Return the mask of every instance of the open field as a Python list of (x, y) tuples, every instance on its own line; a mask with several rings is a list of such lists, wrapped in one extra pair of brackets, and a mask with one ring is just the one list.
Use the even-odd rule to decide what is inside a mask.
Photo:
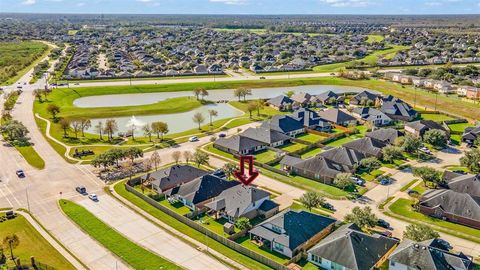
[(369, 35), (368, 36), (367, 43), (381, 42), (385, 39), (384, 36), (380, 35), (376, 35), (373, 34)]
[(108, 249), (126, 262), (135, 269), (156, 269), (160, 268), (173, 269), (182, 269), (182, 268), (137, 245), (117, 232), (115, 229), (110, 227), (97, 218), (91, 213), (81, 206), (67, 200), (61, 200), (59, 204), (64, 213), (83, 230)]
[[(14, 219), (3, 222), (0, 222), (0, 239), (3, 240), (6, 235), (15, 234), (19, 237), (20, 243), (18, 247), (13, 250), (15, 256), (20, 258), (21, 262), (26, 263), (30, 262), (30, 257), (34, 256), (37, 262), (48, 265), (57, 269), (75, 269), (55, 248), (51, 246), (49, 242), (42, 237), (40, 233), (35, 230), (35, 229), (23, 216), (19, 215)], [(10, 252), (8, 250), (4, 250), (6, 255), (9, 256)], [(9, 260), (8, 265), (13, 267), (13, 262)]]
[(12, 84), (25, 74), (29, 70), (37, 64), (40, 59), (48, 55), (49, 51), (49, 46), (41, 42), (26, 41), (22, 42), (0, 42), (0, 85), (5, 84), (9, 85)]
[(229, 77), (229, 75), (223, 74), (219, 74), (217, 75), (182, 75), (174, 76), (152, 77), (141, 77), (123, 78), (119, 78), (97, 79), (80, 79), (62, 80), (58, 80), (55, 82), (60, 83), (80, 83), (78, 84), (86, 83), (86, 84), (94, 82), (105, 82), (128, 81), (132, 80), (139, 81), (144, 81), (148, 80), (149, 81), (172, 80), (182, 78), (188, 79), (201, 78), (216, 78)]
[(434, 114), (422, 113), (420, 118), (424, 120), (431, 120), (437, 122), (441, 122), (450, 120), (454, 120), (455, 118), (449, 116), (444, 114)]

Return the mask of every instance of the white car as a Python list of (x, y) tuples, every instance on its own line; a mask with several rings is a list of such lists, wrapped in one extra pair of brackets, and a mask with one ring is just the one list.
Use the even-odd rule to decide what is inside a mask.
[(194, 142), (199, 141), (199, 138), (197, 136), (193, 136), (189, 138), (189, 142)]
[(93, 194), (89, 194), (88, 197), (90, 199), (93, 201), (96, 201), (94, 202), (98, 201), (98, 199), (97, 195), (92, 193)]

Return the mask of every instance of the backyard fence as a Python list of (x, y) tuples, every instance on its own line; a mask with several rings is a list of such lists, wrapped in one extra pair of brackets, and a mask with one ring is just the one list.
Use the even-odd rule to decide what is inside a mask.
[(154, 207), (192, 228), (226, 246), (244, 255), (249, 257), (274, 269), (281, 270), (288, 270), (288, 267), (272, 260), (249, 249), (233, 241), (211, 231), (203, 226), (184, 216), (180, 215), (164, 206), (147, 196), (141, 193), (130, 185), (136, 181), (127, 181), (125, 184), (126, 189)]

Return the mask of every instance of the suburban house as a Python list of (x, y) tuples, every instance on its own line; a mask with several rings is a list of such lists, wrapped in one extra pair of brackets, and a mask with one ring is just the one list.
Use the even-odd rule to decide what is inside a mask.
[(433, 88), (439, 92), (439, 93), (444, 94), (448, 94), (456, 92), (454, 88), (453, 88), (451, 84), (443, 81), (439, 81), (434, 84)]
[(324, 105), (337, 103), (337, 101), (339, 98), (339, 96), (335, 93), (331, 91), (328, 91), (317, 95), (312, 98), (312, 101)]
[(368, 132), (365, 133), (365, 137), (367, 137), (375, 139), (384, 143), (387, 144), (393, 145), (396, 139), (404, 135), (402, 132), (396, 129), (392, 128), (381, 128)]
[(193, 180), (204, 175), (209, 174), (209, 172), (193, 166), (187, 165), (175, 165), (150, 173), (149, 173), (141, 177), (141, 183), (150, 182), (153, 189), (157, 191), (160, 194), (168, 190)]
[(307, 108), (303, 108), (296, 110), (292, 115), (293, 118), (302, 123), (303, 126), (310, 129), (325, 132), (327, 132), (331, 130), (331, 124), (327, 121), (321, 118), (318, 114), (318, 113)]
[(278, 96), (268, 100), (267, 101), (266, 103), (272, 107), (280, 111), (285, 111), (292, 107), (293, 102), (294, 101), (287, 96), (283, 95), (280, 95)]
[(439, 130), (445, 133), (448, 139), (449, 137), (449, 129), (443, 126), (443, 125), (431, 120), (419, 120), (411, 122), (405, 124), (405, 132), (408, 132), (417, 136), (423, 137), (423, 136), (427, 131), (435, 129)]
[(410, 121), (416, 118), (418, 114), (412, 107), (400, 99), (389, 96), (383, 100), (380, 110), (381, 111), (394, 120), (406, 121)]
[(352, 116), (336, 108), (332, 108), (322, 111), (321, 110), (318, 114), (321, 118), (334, 124), (340, 125), (343, 126), (347, 126), (351, 124), (356, 124), (357, 120)]
[(208, 203), (212, 201), (225, 190), (234, 187), (232, 186), (240, 185), (240, 183), (236, 181), (228, 181), (216, 176), (209, 174), (207, 174), (182, 185), (176, 187), (166, 191), (165, 194), (167, 198), (173, 198), (179, 201), (187, 207), (192, 210), (197, 210), (202, 208)]
[(429, 190), (421, 197), (419, 205), (419, 211), (424, 214), (430, 216), (472, 227), (480, 230), (480, 198), (467, 193), (462, 193), (448, 189)]
[(293, 137), (299, 134), (305, 133), (305, 128), (303, 122), (290, 116), (284, 115), (274, 115), (271, 119), (263, 122), (261, 127), (279, 132), (287, 135)]
[(340, 164), (336, 162), (319, 155), (318, 155), (305, 160), (299, 159), (294, 159), (286, 156), (281, 160), (280, 164), (291, 174), (298, 175), (321, 182), (327, 184), (332, 184), (335, 177), (338, 173), (351, 172), (351, 170), (348, 166)]
[(310, 94), (302, 92), (298, 93), (297, 93), (292, 96), (291, 99), (292, 100), (297, 103), (304, 107), (308, 106), (312, 97)]
[(362, 91), (351, 98), (349, 102), (350, 105), (360, 105), (365, 106), (370, 104), (374, 105), (381, 97), (380, 95), (373, 93), (369, 91)]
[(480, 98), (480, 88), (474, 87), (476, 88), (471, 88), (467, 90), (466, 95), (466, 97), (470, 99), (477, 100)]
[(412, 82), (415, 87), (424, 87), (425, 85), (425, 79), (420, 77), (414, 77), (413, 79), (412, 77)]
[(464, 270), (472, 270), (474, 265), (470, 258), (469, 258), (462, 253), (456, 254), (450, 252), (444, 249), (437, 239), (432, 239), (420, 242), (416, 242), (404, 238), (394, 251), (389, 258), (389, 270), (427, 269), (432, 270), (443, 270), (447, 269)]
[(276, 147), (284, 145), (290, 141), (290, 137), (287, 135), (278, 131), (269, 128), (263, 127), (258, 127), (256, 128), (249, 128), (242, 132), (239, 136), (248, 138), (259, 141), (271, 147)]
[[(475, 175), (469, 174), (458, 174), (454, 172), (445, 171), (443, 179), (442, 187), (461, 193), (466, 193), (476, 197), (480, 197), (480, 174)], [(451, 177), (446, 176), (450, 175)]]
[(345, 224), (326, 237), (316, 245), (308, 251), (308, 261), (324, 269), (334, 269), (365, 270), (378, 268), (386, 261), (388, 257), (398, 244), (398, 240), (377, 234), (370, 235), (361, 231), (355, 224)]
[(252, 154), (259, 151), (266, 149), (267, 144), (254, 139), (253, 139), (239, 135), (235, 135), (227, 138), (219, 138), (214, 142), (213, 146), (218, 149), (236, 155), (243, 155)]
[(263, 247), (269, 250), (277, 252), (291, 258), (302, 251), (306, 250), (331, 232), (336, 221), (335, 219), (304, 211), (297, 211), (288, 209), (281, 212), (256, 226), (249, 232), (251, 240), (262, 244)]
[(467, 96), (467, 92), (472, 91), (477, 91), (478, 89), (478, 88), (471, 86), (458, 86), (456, 91), (457, 95), (462, 96)]
[(217, 218), (223, 217), (233, 224), (238, 218), (243, 217), (253, 219), (260, 215), (269, 218), (278, 212), (279, 205), (270, 200), (270, 193), (263, 190), (252, 187), (253, 186), (236, 185), (222, 192), (212, 201), (204, 205), (215, 212)]
[(337, 147), (325, 151), (320, 153), (319, 155), (324, 157), (325, 158), (330, 160), (335, 161), (335, 162), (348, 167), (351, 172), (353, 172), (356, 167), (360, 162), (361, 160), (365, 158), (365, 155), (353, 149), (342, 147)]
[(375, 126), (383, 126), (388, 125), (392, 123), (392, 119), (384, 113), (377, 109), (370, 107), (357, 107), (352, 110), (352, 114), (353, 116), (370, 123)]
[(370, 137), (366, 137), (359, 139), (343, 144), (343, 147), (347, 148), (352, 149), (366, 156), (367, 157), (376, 157), (380, 159), (382, 156), (382, 150), (387, 144), (381, 141), (374, 139)]
[(464, 131), (462, 135), (462, 142), (464, 142), (468, 144), (473, 144), (477, 138), (479, 135), (480, 137), (480, 126), (475, 126), (477, 127), (467, 127)]

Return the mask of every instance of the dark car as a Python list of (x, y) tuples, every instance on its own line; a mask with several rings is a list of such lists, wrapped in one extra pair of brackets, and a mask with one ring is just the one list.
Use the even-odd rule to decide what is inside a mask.
[(16, 173), (17, 177), (22, 178), (26, 177), (25, 176), (25, 174), (23, 170), (20, 169), (16, 171)]
[(332, 211), (335, 211), (335, 209), (333, 205), (329, 203), (325, 203), (321, 206), (324, 208)]
[(378, 226), (388, 229), (390, 229), (390, 224), (386, 221), (382, 219), (379, 219), (377, 223)]
[(266, 78), (262, 76), (262, 77), (259, 78), (263, 80), (264, 79), (266, 79)]
[(465, 175), (467, 173), (465, 171), (461, 170), (453, 170), (452, 172), (459, 174)]
[(79, 186), (74, 189), (79, 193), (83, 195), (87, 194), (87, 192), (86, 187), (82, 186)]
[(15, 215), (14, 211), (10, 210), (11, 211), (7, 211), (5, 214), (5, 216), (7, 219), (11, 219), (15, 218), (16, 214)]
[(222, 138), (226, 137), (226, 134), (225, 133), (221, 133), (217, 136), (220, 138)]

